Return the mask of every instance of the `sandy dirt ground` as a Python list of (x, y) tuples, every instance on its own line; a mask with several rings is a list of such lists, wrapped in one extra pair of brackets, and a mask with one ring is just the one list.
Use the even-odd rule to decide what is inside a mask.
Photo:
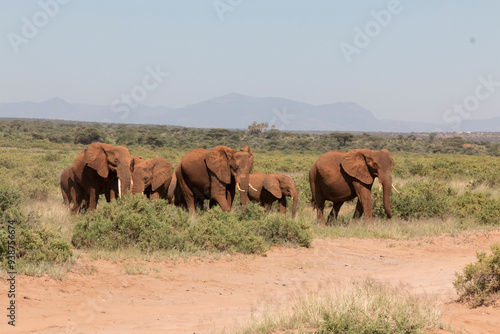
[[(500, 333), (500, 308), (486, 307), (471, 309), (453, 302), (457, 296), (452, 284), (456, 272), (461, 272), (465, 265), (476, 261), (476, 251), (488, 251), (491, 244), (500, 242), (500, 231), (463, 234), (456, 237), (436, 237), (420, 240), (399, 241), (376, 239), (316, 239), (311, 248), (273, 247), (266, 256), (246, 255), (233, 255), (216, 259), (196, 259), (160, 262), (91, 260), (85, 256), (79, 259), (73, 270), (62, 280), (45, 277), (18, 276), (16, 283), (16, 328), (7, 325), (8, 286), (4, 279), (0, 284), (0, 307), (3, 311), (0, 333), (215, 333), (248, 322), (253, 316), (275, 307), (285, 307), (293, 302), (294, 298), (315, 290), (333, 288), (344, 281), (372, 278), (393, 284), (405, 283), (415, 292), (434, 296), (440, 303), (444, 321), (465, 333)], [(88, 268), (95, 268), (90, 274)]]

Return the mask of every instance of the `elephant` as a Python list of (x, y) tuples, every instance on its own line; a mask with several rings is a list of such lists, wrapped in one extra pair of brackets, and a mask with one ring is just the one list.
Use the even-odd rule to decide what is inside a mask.
[(96, 210), (98, 199), (100, 194), (104, 193), (108, 202), (126, 192), (130, 190), (132, 185), (132, 174), (134, 167), (134, 161), (127, 148), (103, 143), (96, 143), (91, 144), (81, 153), (76, 158), (72, 166), (75, 182), (82, 190), (81, 194), (76, 191), (75, 205), (73, 208), (73, 214), (79, 213), (81, 203), (84, 198), (88, 198), (87, 208), (89, 212)]
[(286, 209), (287, 203), (286, 196), (290, 196), (293, 201), (292, 214), (292, 218), (295, 218), (298, 200), (299, 198), (295, 182), (288, 176), (280, 173), (268, 174), (258, 172), (250, 174), (249, 195), (250, 200), (261, 203), (268, 212), (273, 202), (279, 201), (280, 208), (280, 212), (286, 215)]
[(134, 157), (134, 170), (132, 174), (133, 185), (132, 188), (132, 194), (143, 193), (149, 198), (154, 199), (162, 198), (163, 199), (167, 199), (168, 191), (174, 171), (173, 166), (166, 160), (160, 157), (149, 159), (143, 159), (140, 157)]
[(249, 175), (253, 167), (254, 159), (251, 148), (248, 145), (238, 151), (226, 146), (217, 146), (208, 151), (202, 148), (197, 148), (187, 153), (182, 159), (176, 170), (177, 184), (181, 191), (183, 198), (175, 200), (180, 202), (185, 201), (187, 207), (190, 215), (195, 215), (195, 203), (198, 207), (201, 200), (210, 199), (210, 208), (218, 203), (224, 212), (230, 211), (235, 194), (235, 187), (240, 191), (240, 204), (244, 205), (249, 202), (248, 192), (249, 186)]
[(327, 222), (335, 220), (342, 205), (346, 201), (358, 198), (355, 211), (354, 218), (360, 218), (364, 212), (366, 220), (372, 219), (371, 189), (376, 176), (383, 187), (383, 200), (385, 212), (388, 218), (392, 217), (390, 201), (392, 182), (392, 171), (394, 162), (390, 152), (386, 149), (375, 151), (367, 149), (356, 149), (348, 152), (340, 151), (331, 151), (324, 154), (311, 166), (309, 173), (309, 178), (312, 195), (312, 201), (317, 213), (317, 221), (323, 225), (324, 221), (323, 214), (325, 200), (333, 201), (333, 208), (329, 215)]

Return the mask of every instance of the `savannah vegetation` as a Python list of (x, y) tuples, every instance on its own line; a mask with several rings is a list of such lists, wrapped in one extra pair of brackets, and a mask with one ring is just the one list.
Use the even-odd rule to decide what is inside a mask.
[[(294, 247), (309, 247), (314, 237), (370, 237), (394, 239), (425, 238), (447, 234), (455, 235), (467, 230), (492, 229), (500, 227), (500, 135), (483, 134), (438, 134), (294, 133), (266, 128), (265, 124), (252, 124), (248, 130), (202, 129), (147, 125), (110, 125), (70, 122), (7, 119), (0, 121), (0, 254), (3, 270), (7, 267), (8, 220), (16, 220), (17, 254), (17, 272), (33, 275), (48, 273), (61, 279), (76, 259), (89, 252), (93, 258), (132, 257), (146, 259), (162, 259), (181, 256), (216, 256), (221, 253), (237, 252), (263, 254), (272, 246), (279, 244)], [(161, 201), (149, 201), (143, 195), (127, 196), (110, 203), (101, 200), (97, 211), (74, 217), (64, 205), (59, 188), (59, 175), (87, 145), (96, 141), (127, 147), (132, 154), (150, 158), (161, 156), (175, 167), (186, 152), (196, 147), (211, 148), (218, 145), (226, 145), (238, 149), (249, 144), (255, 156), (254, 172), (272, 173), (281, 172), (290, 175), (296, 182), (300, 197), (296, 220), (276, 213), (266, 214), (260, 206), (253, 204), (224, 213), (218, 208), (200, 212), (197, 218), (189, 218), (187, 212)], [(355, 294), (362, 305), (343, 305), (331, 300), (352, 300), (352, 295), (305, 296), (295, 309), (306, 313), (289, 314), (285, 317), (267, 318), (250, 328), (249, 332), (295, 328), (319, 328), (320, 333), (343, 332), (364, 332), (357, 327), (360, 323), (366, 332), (391, 333), (395, 332), (416, 333), (438, 327), (435, 317), (436, 309), (424, 307), (426, 303), (400, 289), (382, 286), (372, 281), (354, 286), (348, 293)], [(368, 225), (362, 220), (351, 221), (355, 203), (349, 203), (342, 208), (337, 222), (331, 226), (319, 226), (311, 208), (308, 169), (322, 153), (338, 149), (347, 151), (354, 148), (389, 149), (395, 161), (392, 180), (402, 194), (393, 194), (391, 200), (394, 219), (386, 220), (382, 204), (382, 192), (375, 182), (372, 192), (375, 220)], [(499, 291), (491, 290), (493, 277), (498, 278), (498, 246), (491, 257), (481, 254), (477, 265), (471, 264), (454, 284), (462, 299), (476, 305), (491, 302), (488, 296)], [(388, 310), (386, 314), (377, 315), (366, 307)], [(417, 315), (409, 320), (404, 311)], [(315, 315), (307, 313), (310, 308), (315, 308)]]

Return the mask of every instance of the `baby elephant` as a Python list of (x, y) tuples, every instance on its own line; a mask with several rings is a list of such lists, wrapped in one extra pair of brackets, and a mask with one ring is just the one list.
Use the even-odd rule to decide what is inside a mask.
[(257, 172), (250, 174), (250, 179), (249, 196), (250, 200), (258, 202), (265, 206), (266, 213), (271, 208), (272, 203), (278, 200), (280, 205), (280, 212), (286, 215), (286, 196), (290, 196), (293, 201), (292, 214), (292, 218), (295, 218), (298, 199), (298, 193), (295, 182), (288, 176), (280, 173), (268, 174)]
[(133, 181), (132, 192), (133, 194), (144, 193), (148, 198), (155, 199), (159, 198), (168, 199), (168, 189), (171, 183), (174, 171), (173, 166), (163, 158), (159, 157), (151, 159), (142, 159), (142, 157), (134, 157), (135, 167), (132, 176)]

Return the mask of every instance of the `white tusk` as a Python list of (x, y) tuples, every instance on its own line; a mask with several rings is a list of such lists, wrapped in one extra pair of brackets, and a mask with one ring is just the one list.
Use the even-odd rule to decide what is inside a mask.
[(241, 192), (246, 192), (246, 191), (241, 189), (239, 183), (236, 183), (237, 189)]
[(249, 187), (256, 192), (258, 192), (257, 188), (256, 190), (249, 182)]
[(399, 194), (401, 194), (396, 188), (392, 183), (392, 188)]
[(118, 179), (118, 195), (120, 199), (121, 197), (121, 181), (122, 180)]
[(132, 192), (133, 186), (133, 180), (131, 177), (131, 181), (130, 179), (131, 183), (130, 188), (130, 192)]

